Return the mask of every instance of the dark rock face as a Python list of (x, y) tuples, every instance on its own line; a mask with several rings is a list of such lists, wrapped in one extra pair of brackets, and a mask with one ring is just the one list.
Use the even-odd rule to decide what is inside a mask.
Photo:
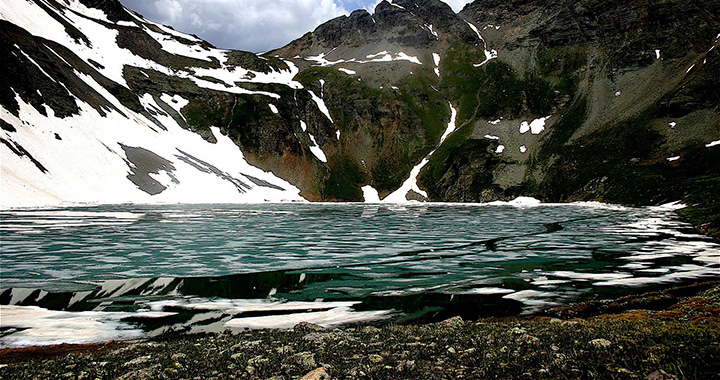
[(90, 8), (94, 8), (99, 9), (104, 11), (110, 21), (114, 22), (121, 21), (131, 21), (134, 19), (132, 17), (119, 1), (115, 0), (80, 0), (80, 3)]
[(349, 47), (356, 47), (367, 45), (379, 44), (384, 41), (417, 48), (423, 48), (434, 42), (435, 38), (419, 19), (409, 12), (385, 2), (378, 5), (374, 15), (370, 15), (366, 10), (357, 10), (348, 16), (342, 16), (321, 25), (314, 31), (318, 44), (327, 50), (343, 45)]
[(720, 12), (720, 1), (689, 2), (673, 1), (613, 1), (583, 0), (568, 2), (545, 2), (529, 0), (500, 1), (496, 0), (477, 0), (462, 9), (461, 15), (482, 24), (504, 25), (520, 20), (530, 23), (527, 39), (540, 41), (543, 45), (551, 48), (577, 44), (596, 43), (611, 52), (613, 60), (619, 67), (640, 67), (649, 65), (655, 58), (654, 49), (662, 48), (664, 59), (680, 58), (692, 51), (698, 52), (706, 47), (696, 46), (697, 42), (716, 34), (717, 18), (712, 17)]
[(156, 195), (166, 190), (166, 187), (156, 180), (149, 176), (150, 173), (158, 174), (162, 171), (166, 172), (172, 179), (172, 183), (179, 183), (173, 174), (176, 169), (172, 162), (144, 148), (121, 145), (126, 154), (130, 171), (127, 177), (143, 191), (151, 195)]
[(423, 20), (426, 24), (431, 25), (437, 30), (457, 36), (463, 42), (469, 44), (476, 44), (480, 42), (477, 36), (466, 24), (461, 18), (457, 16), (450, 6), (443, 2), (438, 0), (398, 0), (392, 2), (403, 7), (416, 16)]
[[(530, 60), (507, 59), (512, 66), (551, 84), (550, 88), (573, 100), (563, 105), (553, 101), (559, 118), (536, 147), (535, 154), (523, 164), (528, 170), (524, 179), (514, 191), (553, 201), (598, 200), (630, 204), (656, 204), (678, 199), (717, 203), (719, 169), (709, 167), (706, 163), (717, 160), (718, 151), (703, 144), (720, 137), (718, 97), (707, 89), (716, 86), (720, 68), (716, 50), (720, 25), (713, 14), (718, 14), (720, 2), (714, 1), (692, 3), (671, 1), (627, 2), (585, 0), (549, 3), (525, 0), (507, 1), (479, 0), (467, 5), (460, 15), (478, 24), (498, 26), (498, 32), (488, 33), (489, 44), (500, 47), (500, 60), (507, 56), (532, 56)], [(686, 129), (674, 131), (675, 119), (687, 120)], [(612, 117), (597, 117), (596, 110), (601, 108)], [(699, 177), (714, 178), (707, 183)], [(654, 88), (641, 83), (655, 83)]]

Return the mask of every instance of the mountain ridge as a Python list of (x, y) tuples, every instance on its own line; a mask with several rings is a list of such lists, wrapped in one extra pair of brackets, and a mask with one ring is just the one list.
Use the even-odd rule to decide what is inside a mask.
[[(529, 0), (475, 0), (457, 14), (439, 0), (401, 0), (381, 2), (373, 13), (362, 10), (329, 21), (286, 46), (263, 54), (219, 50), (197, 38), (145, 20), (113, 1), (71, 1), (37, 0), (22, 9), (46, 13), (64, 28), (65, 41), (41, 40), (43, 32), (15, 24), (3, 12), (3, 56), (12, 56), (0, 93), (6, 147), (13, 145), (16, 158), (23, 144), (9, 137), (24, 125), (18, 117), (17, 97), (31, 105), (42, 115), (48, 106), (58, 118), (66, 118), (76, 113), (76, 97), (100, 113), (135, 113), (161, 130), (169, 123), (198, 134), (211, 145), (226, 136), (240, 149), (243, 160), (297, 187), (303, 198), (311, 201), (414, 200), (484, 202), (530, 195), (547, 202), (589, 200), (636, 205), (672, 202), (715, 204), (720, 190), (719, 170), (711, 163), (719, 159), (720, 121), (717, 47), (720, 41), (719, 1), (624, 2), (587, 0), (550, 4)], [(130, 52), (119, 65), (88, 53), (90, 38), (80, 30), (91, 22), (112, 31), (102, 44)], [(74, 72), (87, 72), (99, 86), (92, 87)], [(180, 166), (177, 156), (188, 158), (176, 152), (164, 158)], [(127, 160), (127, 153), (116, 148), (118, 159)], [(33, 149), (24, 148), (31, 158), (38, 155)], [(171, 178), (161, 185), (173, 190)]]

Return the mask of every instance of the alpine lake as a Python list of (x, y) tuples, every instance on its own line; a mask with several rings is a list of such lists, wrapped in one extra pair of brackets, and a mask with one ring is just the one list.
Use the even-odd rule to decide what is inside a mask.
[(631, 208), (594, 203), (540, 204), (522, 202), (489, 204), (311, 204), (303, 203), (232, 205), (126, 205), (2, 211), (0, 225), (0, 347), (93, 342), (147, 337), (168, 333), (184, 334), (262, 328), (291, 328), (302, 320), (327, 326), (375, 323), (428, 323), (460, 315), (466, 319), (529, 314), (567, 303), (615, 297), (705, 279), (720, 279), (720, 246), (679, 220), (672, 207)]

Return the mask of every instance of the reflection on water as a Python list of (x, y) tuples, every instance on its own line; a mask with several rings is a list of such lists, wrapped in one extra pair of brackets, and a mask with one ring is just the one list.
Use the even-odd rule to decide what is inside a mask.
[[(443, 205), (431, 204), (392, 206), (349, 204), (287, 204), (279, 205), (219, 205), (115, 206), (1, 213), (2, 280), (0, 298), (1, 309), (0, 346), (127, 338), (170, 331), (191, 332), (270, 327), (288, 328), (300, 320), (329, 325), (386, 320), (398, 322), (433, 321), (456, 315), (469, 318), (527, 313), (567, 302), (631, 293), (641, 288), (719, 276), (720, 254), (718, 246), (677, 220), (673, 212), (662, 208), (635, 209), (594, 204), (517, 207), (506, 205)], [(56, 324), (65, 319), (77, 332), (69, 336)]]

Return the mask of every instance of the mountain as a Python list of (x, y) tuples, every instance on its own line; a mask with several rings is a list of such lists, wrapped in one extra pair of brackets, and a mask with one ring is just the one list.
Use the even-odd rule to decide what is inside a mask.
[[(85, 0), (81, 1), (10, 0), (2, 2), (0, 28), (0, 49), (2, 56), (0, 99), (2, 123), (2, 207), (89, 203), (223, 202), (304, 201), (297, 186), (252, 165), (253, 156), (243, 153), (233, 140), (246, 138), (236, 133), (228, 136), (228, 124), (264, 125), (251, 133), (266, 134), (271, 141), (276, 132), (262, 120), (274, 118), (279, 108), (286, 112), (289, 102), (302, 105), (312, 101), (308, 95), (292, 98), (301, 85), (293, 80), (298, 71), (297, 67), (277, 59), (264, 59), (249, 53), (220, 50), (194, 36), (179, 33), (168, 27), (150, 22), (124, 8), (116, 1)], [(290, 148), (303, 153), (298, 139), (289, 144)]]
[[(274, 188), (280, 198), (297, 199), (298, 193), (310, 201), (415, 200), (479, 202), (530, 196), (553, 202), (588, 200), (637, 205), (679, 201), (706, 206), (702, 213), (718, 214), (720, 183), (720, 67), (720, 1), (598, 1), (475, 0), (458, 13), (439, 0), (398, 0), (381, 2), (372, 13), (362, 10), (331, 20), (283, 47), (262, 55), (216, 49), (204, 41), (143, 19), (113, 0), (9, 0), (2, 10), (1, 34), (3, 86), (0, 90), (3, 126), (3, 194), (18, 194), (3, 205), (16, 205), (39, 195), (65, 201), (117, 201), (126, 193), (147, 200), (256, 200)], [(224, 185), (228, 192), (216, 199), (216, 186)]]

